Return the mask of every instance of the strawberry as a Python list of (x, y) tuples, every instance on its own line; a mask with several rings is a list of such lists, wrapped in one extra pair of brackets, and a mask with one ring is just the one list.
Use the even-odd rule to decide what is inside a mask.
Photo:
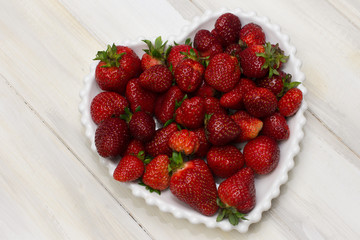
[(285, 140), (289, 138), (290, 132), (289, 127), (285, 118), (278, 112), (276, 112), (276, 113), (263, 119), (263, 127), (260, 134), (271, 137), (278, 141)]
[(219, 40), (223, 47), (226, 47), (231, 44), (237, 42), (239, 38), (239, 34), (241, 27), (241, 22), (238, 16), (235, 15), (231, 13), (225, 13), (218, 17), (216, 21), (214, 26), (214, 30), (211, 33), (216, 36)]
[(94, 59), (95, 60), (100, 60), (96, 68), (95, 73), (95, 79), (101, 89), (105, 91), (112, 91), (120, 93), (124, 93), (127, 82), (132, 78), (136, 77), (140, 74), (141, 70), (141, 65), (139, 57), (136, 54), (131, 48), (124, 46), (116, 46), (114, 43), (111, 47), (109, 44), (106, 51), (99, 51)]
[(174, 118), (175, 111), (185, 96), (185, 93), (181, 91), (179, 87), (175, 85), (174, 85), (165, 93), (159, 97), (157, 102), (156, 104), (155, 115), (159, 122), (163, 124)]
[(203, 81), (204, 71), (205, 73), (205, 67), (199, 62), (193, 59), (189, 58), (185, 58), (177, 64), (176, 69), (175, 67), (174, 75), (176, 83), (181, 90), (187, 93), (193, 92), (197, 90), (199, 88)]
[(239, 82), (235, 87), (235, 88), (228, 92), (222, 95), (220, 99), (220, 105), (225, 108), (228, 108), (236, 110), (242, 109), (244, 108), (243, 99), (246, 92), (256, 87), (256, 85), (252, 80), (245, 78), (241, 78)]
[(212, 57), (210, 61), (208, 66), (205, 71), (205, 82), (212, 87), (217, 90), (221, 92), (228, 92), (234, 88), (239, 81), (241, 73), (239, 63), (236, 57), (230, 55), (226, 53), (221, 53)]
[(142, 178), (142, 182), (148, 187), (152, 190), (156, 190), (160, 191), (164, 190), (168, 188), (170, 184), (170, 180), (169, 167), (170, 161), (168, 156), (166, 155), (158, 155), (147, 164), (145, 168), (145, 172)]
[(224, 53), (226, 53), (230, 55), (235, 56), (239, 61), (240, 59), (240, 54), (243, 49), (241, 47), (238, 43), (233, 43), (226, 47), (226, 50), (225, 48)]
[(254, 174), (250, 167), (245, 167), (229, 178), (220, 183), (218, 190), (219, 200), (218, 198), (218, 203), (221, 208), (220, 212), (217, 218), (218, 222), (223, 220), (224, 218), (228, 218), (229, 222), (234, 226), (238, 224), (240, 219), (247, 220), (244, 214), (249, 212), (255, 207), (256, 201), (256, 192), (254, 178)]
[(113, 176), (114, 179), (121, 182), (126, 182), (133, 181), (138, 179), (143, 175), (144, 171), (144, 164), (142, 160), (135, 156), (131, 155), (125, 155), (120, 161), (114, 171)]
[(190, 129), (194, 129), (199, 128), (203, 126), (205, 114), (205, 107), (203, 98), (196, 96), (189, 99), (185, 99), (175, 113), (175, 121), (180, 124), (184, 127)]
[(174, 132), (178, 131), (177, 126), (174, 122), (170, 124), (157, 130), (156, 131), (154, 136), (152, 140), (146, 143), (145, 146), (146, 153), (153, 157), (156, 157), (157, 155), (164, 154), (170, 156), (171, 156), (172, 152), (172, 149), (168, 146), (168, 142), (171, 136)]
[(280, 99), (278, 103), (279, 111), (284, 117), (289, 117), (295, 114), (298, 110), (300, 108), (303, 97), (302, 91), (298, 88), (292, 88), (286, 92)]
[(279, 71), (279, 75), (274, 75), (271, 77), (267, 76), (263, 78), (256, 81), (257, 86), (260, 87), (266, 88), (272, 91), (276, 97), (277, 96), (279, 95), (283, 92), (284, 86), (284, 82), (283, 78), (287, 78), (287, 76), (283, 71)]
[(186, 155), (190, 155), (196, 153), (199, 147), (200, 143), (200, 141), (197, 135), (193, 132), (186, 129), (182, 129), (182, 130), (176, 132), (172, 134), (169, 140), (168, 144), (171, 149), (177, 152), (178, 152), (182, 153)]
[(243, 150), (243, 154), (245, 159), (246, 166), (247, 166), (253, 169), (256, 174), (263, 175), (268, 174), (274, 170), (278, 164), (280, 157), (280, 151), (279, 147), (277, 143), (273, 138), (266, 136), (259, 136), (254, 139), (249, 141), (245, 146)]
[(179, 167), (174, 170), (170, 180), (170, 190), (173, 195), (183, 202), (184, 202), (197, 211), (204, 215), (208, 216), (212, 216), (217, 212), (218, 208), (216, 201), (217, 197), (217, 191), (214, 178), (209, 168), (205, 162), (201, 159), (195, 159), (182, 163), (181, 163)]
[(198, 51), (201, 57), (209, 57), (209, 59), (213, 56), (224, 51), (221, 44), (218, 40), (218, 39), (213, 36), (209, 30), (203, 29), (199, 29), (196, 33), (194, 37), (194, 46)]
[(217, 91), (215, 89), (204, 82), (203, 83), (195, 93), (195, 96), (204, 97), (202, 98), (209, 97), (213, 97), (217, 95)]
[(241, 28), (239, 35), (239, 40), (241, 47), (242, 45), (244, 49), (245, 48), (248, 46), (255, 45), (264, 45), (266, 41), (265, 40), (265, 34), (263, 31), (262, 27), (254, 23), (248, 23)]
[(193, 131), (197, 136), (199, 140), (199, 145), (198, 149), (195, 153), (194, 156), (199, 157), (205, 157), (207, 153), (211, 146), (210, 142), (208, 141), (206, 136), (205, 129), (203, 128), (199, 128)]
[[(145, 154), (145, 150), (144, 143), (141, 141), (136, 139), (132, 139), (129, 143), (126, 150), (125, 149), (124, 156), (127, 155), (140, 156), (143, 158), (144, 159)], [(140, 155), (138, 154), (140, 153)]]
[(207, 158), (207, 163), (209, 167), (215, 175), (221, 178), (227, 178), (231, 176), (237, 172), (243, 167), (244, 163), (244, 159), (243, 155), (239, 149), (232, 145), (227, 145), (223, 146), (212, 146), (207, 154), (206, 160)]
[(247, 92), (244, 97), (244, 104), (245, 108), (249, 114), (255, 117), (260, 118), (268, 116), (272, 114), (276, 111), (277, 107), (277, 99), (276, 97), (269, 89), (257, 87), (257, 88), (252, 89)]
[(107, 118), (103, 122), (99, 124), (95, 132), (95, 144), (98, 154), (103, 157), (115, 157), (122, 154), (125, 150), (128, 144), (130, 135), (128, 127), (126, 122), (119, 118)]
[(129, 119), (130, 119), (128, 123), (131, 136), (134, 138), (139, 140), (143, 142), (147, 142), (151, 140), (153, 137), (155, 133), (155, 126), (156, 128), (155, 122), (152, 116), (151, 116), (145, 112), (141, 111), (136, 111), (136, 112), (132, 114), (130, 113)]
[(152, 115), (154, 114), (154, 107), (157, 96), (156, 94), (152, 92), (142, 88), (140, 85), (140, 79), (138, 78), (134, 78), (129, 81), (127, 85), (125, 95), (129, 103), (131, 111), (135, 112), (138, 107), (139, 107), (144, 111)]
[(209, 142), (213, 144), (218, 146), (223, 145), (225, 145), (236, 139), (237, 137), (240, 133), (240, 128), (228, 115), (219, 113), (215, 113), (217, 114), (213, 114), (207, 122), (205, 128), (206, 126), (207, 139), (208, 137)]
[(231, 117), (237, 124), (240, 128), (241, 129), (240, 133), (235, 141), (235, 142), (239, 143), (247, 141), (253, 139), (258, 136), (263, 127), (263, 122), (259, 119), (255, 117), (252, 116), (245, 111), (240, 110), (240, 111), (235, 112)]
[(162, 65), (155, 65), (142, 72), (139, 78), (140, 78), (140, 84), (143, 88), (153, 92), (160, 93), (167, 91), (171, 86), (173, 81), (173, 76), (171, 72), (166, 66)]
[(165, 65), (166, 57), (166, 47), (167, 41), (163, 43), (160, 35), (157, 39), (156, 37), (154, 44), (149, 40), (143, 40), (143, 42), (145, 42), (149, 49), (145, 49), (142, 51), (146, 52), (142, 55), (141, 62), (141, 67), (143, 71), (155, 65)]
[(95, 96), (92, 101), (90, 107), (90, 113), (93, 120), (97, 125), (107, 118), (114, 116), (118, 118), (121, 114), (125, 113), (125, 109), (129, 104), (125, 97), (117, 93), (113, 92), (101, 92)]
[(204, 98), (205, 110), (205, 114), (209, 114), (221, 113), (225, 114), (227, 113), (225, 109), (225, 108), (222, 107), (218, 98), (212, 97), (206, 97)]
[(193, 51), (195, 55), (198, 55), (198, 51), (194, 48), (192, 46), (191, 40), (189, 39), (187, 39), (184, 44), (174, 44), (176, 45), (172, 47), (167, 57), (167, 62), (168, 66), (174, 70), (179, 62), (185, 58), (188, 53), (189, 55), (191, 50)]

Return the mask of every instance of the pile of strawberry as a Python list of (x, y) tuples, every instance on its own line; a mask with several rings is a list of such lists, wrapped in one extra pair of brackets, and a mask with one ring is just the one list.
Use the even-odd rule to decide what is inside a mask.
[(214, 27), (211, 31), (204, 29), (197, 31), (192, 44), (189, 38), (184, 43), (167, 46), (159, 37), (153, 42), (144, 40), (148, 47), (140, 58), (128, 46), (108, 46), (107, 50), (98, 52), (95, 60), (100, 60), (96, 68), (95, 80), (103, 91), (94, 97), (91, 103), (91, 115), (94, 122), (98, 125), (95, 134), (95, 145), (100, 156), (114, 160), (120, 160), (113, 174), (113, 178), (121, 182), (137, 181), (151, 191), (159, 192), (169, 189), (174, 196), (202, 214), (210, 217), (218, 212), (218, 222), (227, 217), (234, 226), (254, 208), (256, 201), (254, 179), (259, 175), (269, 174), (277, 167), (280, 157), (279, 142), (288, 139), (290, 133), (286, 118), (295, 114), (302, 103), (302, 92), (297, 88), (298, 82), (291, 82), (291, 75), (281, 70), (288, 58), (277, 44), (267, 42), (262, 27), (252, 22), (242, 26), (240, 18), (231, 13), (225, 13), (216, 20)]

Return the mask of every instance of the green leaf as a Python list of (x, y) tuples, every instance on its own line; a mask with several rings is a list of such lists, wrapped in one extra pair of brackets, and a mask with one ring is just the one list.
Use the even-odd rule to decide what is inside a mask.
[(226, 209), (222, 209), (218, 215), (216, 219), (217, 222), (219, 222), (223, 220), (225, 216), (226, 212)]
[(235, 226), (238, 225), (239, 221), (239, 217), (238, 219), (235, 214), (231, 213), (231, 215), (230, 213), (228, 219), (231, 224)]

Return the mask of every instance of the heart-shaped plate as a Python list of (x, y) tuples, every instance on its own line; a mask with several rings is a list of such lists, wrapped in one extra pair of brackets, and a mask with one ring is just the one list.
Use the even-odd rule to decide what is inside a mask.
[[(288, 173), (294, 166), (294, 157), (300, 150), (299, 142), (302, 140), (304, 134), (302, 129), (306, 121), (304, 115), (304, 111), (308, 108), (304, 99), (298, 112), (287, 120), (290, 130), (290, 139), (283, 141), (279, 144), (281, 154), (279, 163), (276, 169), (271, 173), (265, 176), (257, 177), (255, 181), (256, 191), (256, 206), (247, 216), (248, 221), (242, 221), (236, 226), (231, 225), (226, 219), (221, 222), (216, 222), (216, 216), (207, 217), (195, 211), (173, 196), (169, 190), (164, 191), (159, 195), (155, 193), (151, 193), (142, 186), (136, 183), (125, 183), (132, 191), (133, 195), (144, 198), (147, 204), (152, 205), (156, 205), (162, 212), (170, 212), (177, 218), (184, 218), (195, 224), (203, 223), (210, 228), (218, 227), (225, 231), (234, 229), (243, 233), (248, 231), (250, 224), (260, 221), (263, 212), (268, 210), (271, 206), (271, 200), (280, 194), (280, 186), (288, 180)], [(300, 71), (301, 61), (295, 57), (296, 48), (290, 44), (288, 36), (280, 32), (280, 26), (270, 23), (269, 19), (265, 17), (257, 16), (255, 12), (245, 12), (240, 9), (229, 10), (223, 9), (217, 12), (206, 11), (201, 17), (197, 17), (188, 25), (183, 28), (180, 35), (176, 36), (171, 36), (167, 39), (169, 43), (177, 42), (182, 44), (189, 36), (192, 40), (198, 29), (212, 29), (217, 18), (222, 14), (227, 12), (231, 12), (239, 17), (243, 26), (249, 22), (253, 22), (260, 25), (263, 29), (266, 35), (266, 41), (270, 42), (274, 44), (279, 43), (281, 48), (289, 58), (282, 71), (292, 74), (292, 81), (304, 82), (306, 76)], [(81, 101), (79, 108), (82, 115), (81, 120), (86, 129), (85, 133), (91, 142), (91, 148), (97, 155), (94, 141), (94, 137), (96, 128), (96, 124), (92, 121), (90, 114), (90, 106), (92, 98), (102, 90), (97, 85), (95, 79), (95, 69), (98, 62), (94, 62), (90, 68), (90, 73), (84, 78), (84, 86), (80, 93)], [(129, 46), (141, 57), (146, 46), (142, 38), (134, 41), (128, 41), (114, 44)], [(109, 173), (111, 177), (116, 165), (114, 162), (100, 157), (100, 161), (109, 169)], [(306, 89), (302, 83), (299, 87), (305, 96)]]

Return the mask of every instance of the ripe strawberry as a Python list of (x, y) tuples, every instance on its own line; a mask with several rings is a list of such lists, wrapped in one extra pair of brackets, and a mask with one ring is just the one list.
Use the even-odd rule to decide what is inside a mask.
[(157, 130), (156, 131), (154, 136), (153, 139), (145, 144), (146, 153), (153, 157), (156, 157), (157, 155), (164, 154), (170, 156), (171, 156), (172, 152), (172, 149), (168, 146), (168, 142), (171, 136), (174, 132), (178, 131), (177, 126), (174, 122), (170, 124)]
[(169, 187), (170, 183), (169, 165), (170, 163), (169, 157), (166, 155), (158, 155), (147, 164), (145, 168), (145, 172), (142, 178), (142, 182), (151, 189), (153, 190), (157, 190), (161, 191), (166, 189)]
[(223, 49), (221, 44), (218, 40), (218, 39), (213, 36), (209, 30), (203, 29), (199, 29), (196, 33), (194, 37), (194, 46), (198, 51), (201, 57), (208, 57), (210, 58), (215, 55), (223, 52)]
[(258, 87), (261, 87), (266, 88), (272, 91), (276, 97), (277, 96), (279, 95), (283, 92), (285, 79), (283, 81), (283, 78), (288, 78), (286, 74), (282, 71), (279, 71), (279, 75), (274, 75), (271, 77), (267, 76), (264, 78), (260, 79), (256, 82)]
[(256, 85), (252, 80), (245, 78), (241, 78), (239, 82), (235, 87), (235, 88), (228, 92), (222, 95), (220, 99), (220, 105), (225, 108), (228, 108), (236, 110), (242, 109), (244, 108), (243, 99), (246, 92), (256, 87)]
[(95, 144), (98, 154), (103, 157), (115, 157), (122, 154), (125, 150), (128, 144), (130, 135), (128, 127), (126, 122), (119, 118), (107, 118), (103, 122), (99, 124), (95, 132)]
[(150, 91), (143, 89), (140, 85), (140, 79), (138, 78), (134, 78), (129, 81), (127, 85), (125, 95), (129, 103), (131, 111), (135, 112), (138, 107), (139, 107), (144, 111), (152, 115), (154, 114), (154, 107), (157, 95), (154, 93)]
[(155, 115), (159, 122), (163, 124), (174, 118), (175, 111), (177, 107), (178, 104), (184, 99), (185, 95), (185, 93), (181, 91), (179, 87), (175, 85), (174, 85), (165, 93), (159, 97), (158, 96), (158, 100), (156, 104)]
[(171, 86), (173, 81), (173, 76), (171, 72), (166, 66), (162, 65), (156, 65), (149, 68), (142, 73), (141, 74), (139, 78), (140, 78), (140, 84), (143, 88), (153, 92), (160, 93), (167, 91)]
[(235, 56), (238, 60), (239, 62), (240, 58), (240, 54), (243, 49), (241, 47), (238, 43), (233, 43), (226, 47), (226, 50), (225, 48), (224, 53), (226, 53), (230, 55)]
[(194, 129), (199, 128), (203, 126), (205, 114), (205, 109), (204, 100), (200, 97), (195, 96), (189, 99), (185, 99), (180, 106), (175, 112), (175, 121), (180, 124), (184, 127), (190, 129)]
[(295, 114), (298, 110), (300, 108), (303, 97), (302, 91), (298, 88), (292, 88), (286, 92), (283, 97), (281, 97), (278, 103), (279, 111), (284, 117), (289, 117)]
[(231, 116), (232, 119), (237, 123), (241, 130), (240, 133), (235, 141), (235, 142), (239, 143), (251, 140), (258, 136), (263, 127), (263, 122), (259, 119), (252, 116), (245, 111), (238, 111), (232, 115)]
[(172, 68), (174, 70), (179, 62), (185, 58), (186, 56), (186, 54), (190, 54), (191, 50), (195, 52), (193, 53), (196, 55), (198, 55), (198, 51), (190, 45), (192, 45), (192, 42), (191, 44), (190, 39), (187, 39), (184, 44), (179, 44), (172, 47), (169, 53), (167, 58), (167, 62), (168, 66)]
[(227, 113), (225, 109), (220, 105), (220, 102), (218, 98), (212, 97), (206, 97), (204, 98), (205, 110), (205, 114), (209, 114), (221, 113), (225, 114)]
[(240, 219), (247, 220), (244, 213), (248, 213), (255, 207), (256, 201), (256, 192), (254, 178), (254, 174), (251, 168), (245, 167), (229, 178), (228, 178), (219, 184), (218, 191), (219, 198), (218, 203), (221, 208), (220, 212), (217, 218), (218, 222), (223, 220), (224, 218), (228, 218), (229, 222), (234, 226), (238, 224)]
[(239, 35), (239, 40), (241, 47), (242, 45), (244, 49), (245, 48), (248, 46), (255, 45), (264, 45), (266, 41), (265, 40), (265, 34), (263, 31), (262, 27), (254, 23), (248, 23), (241, 28)]
[(221, 92), (228, 92), (236, 86), (239, 81), (241, 73), (239, 63), (236, 57), (230, 55), (226, 53), (221, 53), (212, 57), (210, 61), (208, 66), (205, 71), (205, 82), (217, 90)]
[(131, 48), (124, 46), (117, 46), (116, 47), (114, 43), (111, 47), (109, 44), (106, 51), (99, 51), (94, 59), (95, 60), (100, 60), (96, 68), (95, 73), (95, 77), (96, 81), (101, 89), (105, 91), (112, 91), (120, 93), (124, 93), (126, 86), (127, 82), (132, 78), (136, 77), (140, 74), (141, 70), (141, 65), (139, 57), (136, 54)]
[(233, 43), (234, 43), (238, 42), (239, 38), (239, 34), (241, 27), (241, 22), (238, 16), (235, 15), (231, 13), (225, 13), (218, 17), (216, 21), (214, 26), (214, 30), (211, 33), (217, 37), (224, 48)]
[(125, 149), (124, 156), (126, 155), (141, 156), (142, 159), (144, 159), (145, 155), (145, 150), (144, 143), (141, 141), (136, 139), (132, 139), (129, 143), (126, 150)]
[(219, 113), (215, 113), (217, 114), (213, 114), (207, 122), (205, 128), (206, 126), (207, 139), (208, 137), (209, 142), (213, 144), (218, 146), (223, 145), (225, 145), (236, 139), (237, 137), (240, 133), (240, 128), (228, 115)]
[(148, 49), (144, 49), (144, 53), (141, 59), (141, 67), (143, 71), (155, 65), (164, 65), (166, 60), (166, 47), (167, 41), (163, 43), (160, 35), (157, 39), (156, 37), (154, 44), (151, 41), (147, 40), (143, 40), (143, 42), (145, 42), (148, 47)]
[(204, 215), (208, 216), (212, 216), (217, 212), (218, 208), (216, 201), (217, 197), (217, 191), (214, 179), (212, 174), (206, 163), (201, 159), (194, 159), (187, 162), (181, 164), (180, 167), (175, 170), (174, 171), (171, 177), (170, 184), (170, 191), (180, 200), (184, 202), (197, 211)]
[(200, 143), (198, 136), (193, 132), (186, 129), (182, 129), (182, 130), (176, 132), (172, 134), (169, 140), (168, 144), (171, 149), (177, 152), (178, 152), (182, 153), (186, 155), (190, 155), (196, 153), (199, 147)]
[(208, 97), (212, 97), (216, 96), (217, 92), (214, 88), (208, 85), (204, 82), (203, 83), (195, 93), (195, 96), (204, 97), (202, 98)]
[(199, 140), (199, 145), (198, 149), (195, 153), (194, 156), (199, 157), (205, 157), (207, 153), (211, 146), (210, 142), (208, 141), (206, 136), (205, 129), (203, 128), (199, 128), (193, 131), (197, 136)]
[(92, 101), (90, 107), (90, 113), (93, 120), (96, 124), (98, 124), (107, 118), (114, 116), (118, 118), (121, 114), (125, 113), (125, 109), (129, 104), (125, 97), (117, 93), (113, 92), (101, 92), (95, 96)]
[(212, 146), (207, 154), (207, 163), (209, 167), (215, 175), (221, 178), (227, 178), (231, 176), (237, 172), (243, 167), (244, 163), (244, 159), (243, 155), (239, 149), (232, 145), (227, 145), (223, 146)]
[(252, 89), (247, 92), (244, 97), (244, 104), (245, 108), (249, 114), (255, 117), (260, 118), (268, 116), (272, 114), (276, 111), (277, 107), (277, 99), (276, 97), (269, 89), (257, 87), (257, 88)]
[(133, 181), (138, 179), (143, 175), (145, 167), (143, 161), (138, 158), (138, 157), (131, 155), (125, 155), (120, 161), (114, 171), (113, 176), (114, 179), (121, 182), (126, 182)]
[(131, 114), (129, 122), (128, 121), (130, 133), (132, 137), (139, 140), (143, 142), (147, 142), (151, 140), (153, 137), (155, 133), (155, 122), (152, 116), (151, 116), (145, 112), (141, 111), (136, 111), (135, 113)]
[(277, 143), (273, 138), (266, 136), (259, 136), (254, 139), (249, 141), (245, 146), (243, 150), (243, 154), (245, 159), (246, 166), (247, 166), (253, 169), (256, 174), (263, 175), (268, 174), (274, 170), (278, 164), (280, 157), (280, 151), (279, 147)]
[(286, 121), (285, 117), (284, 117), (278, 112), (276, 112), (276, 113), (263, 119), (263, 127), (261, 131), (261, 134), (266, 136), (271, 137), (278, 141), (285, 140), (289, 138), (290, 132), (289, 127)]
[(204, 71), (205, 73), (205, 67), (199, 62), (193, 59), (189, 58), (185, 58), (177, 64), (176, 69), (175, 67), (174, 75), (176, 83), (181, 90), (188, 93), (196, 91), (199, 88), (203, 81)]

